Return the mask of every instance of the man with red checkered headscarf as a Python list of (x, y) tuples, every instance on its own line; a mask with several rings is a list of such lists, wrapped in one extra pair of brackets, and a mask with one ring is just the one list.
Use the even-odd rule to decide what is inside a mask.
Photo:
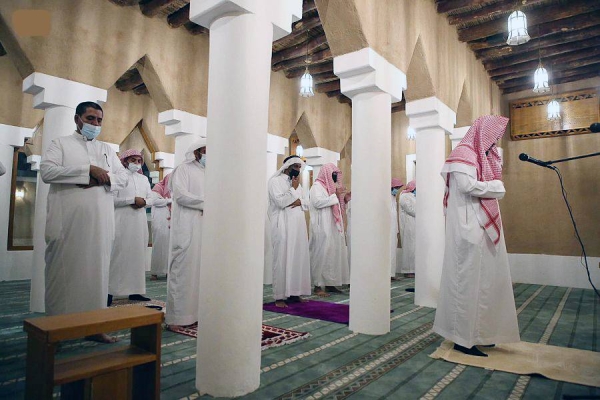
[(332, 162), (322, 166), (316, 180), (310, 190), (310, 239), (309, 243), (310, 253), (311, 276), (316, 294), (320, 296), (328, 296), (327, 292), (341, 292), (335, 287), (349, 283), (349, 267), (344, 232), (344, 225), (341, 204), (345, 190), (342, 185), (342, 173)]
[(477, 346), (516, 342), (520, 339), (509, 267), (498, 201), (504, 196), (505, 190), (502, 180), (502, 163), (495, 143), (502, 137), (508, 123), (508, 118), (497, 116), (485, 116), (477, 119), (464, 138), (452, 152), (443, 167), (442, 175), (446, 182), (444, 205), (446, 212), (446, 243), (438, 306), (433, 330), (445, 338), (454, 342), (454, 349), (469, 355), (487, 357)]
[(151, 197), (151, 190), (148, 178), (142, 172), (142, 166), (144, 162), (142, 153), (134, 148), (122, 152), (119, 156), (122, 164), (127, 170), (127, 186), (113, 193), (115, 210), (115, 237), (112, 250), (109, 274), (109, 306), (113, 296), (128, 296), (130, 300), (145, 301), (151, 300), (144, 296), (146, 289), (145, 276), (149, 235), (146, 213), (146, 208), (151, 207), (154, 200)]

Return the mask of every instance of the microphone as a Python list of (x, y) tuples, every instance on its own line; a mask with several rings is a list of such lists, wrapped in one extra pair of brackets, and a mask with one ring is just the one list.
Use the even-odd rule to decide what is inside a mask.
[(521, 153), (518, 158), (522, 161), (528, 162), (544, 167), (548, 167), (548, 162), (542, 161), (535, 158), (531, 157), (525, 153)]
[(590, 125), (590, 129), (592, 133), (596, 133), (600, 132), (600, 123), (596, 122), (597, 123), (593, 123)]

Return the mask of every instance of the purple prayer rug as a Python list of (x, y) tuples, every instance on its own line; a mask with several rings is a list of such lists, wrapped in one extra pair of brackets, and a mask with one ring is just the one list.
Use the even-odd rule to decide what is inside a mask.
[[(265, 350), (274, 347), (286, 345), (309, 337), (311, 333), (305, 332), (300, 332), (282, 328), (275, 327), (263, 324), (262, 327), (261, 350)], [(166, 328), (170, 331), (184, 335), (196, 338), (198, 326), (196, 323), (189, 326), (178, 328)]]
[(330, 302), (310, 300), (306, 302), (288, 303), (288, 308), (280, 308), (275, 306), (275, 303), (267, 303), (263, 305), (263, 310), (277, 313), (281, 313), (308, 318), (321, 320), (343, 324), (349, 324), (349, 305)]

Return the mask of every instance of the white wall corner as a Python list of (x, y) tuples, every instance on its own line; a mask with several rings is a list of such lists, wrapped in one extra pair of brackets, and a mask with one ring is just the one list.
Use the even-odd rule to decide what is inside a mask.
[(19, 127), (10, 125), (0, 124), (0, 144), (16, 147), (20, 147), (24, 146), (25, 139), (32, 137), (35, 130), (36, 129)]
[(114, 151), (116, 152), (114, 153), (119, 153), (120, 149), (120, 145), (118, 144), (107, 142), (103, 142), (106, 144)]
[(173, 153), (159, 152), (155, 152), (154, 155), (154, 161), (158, 161), (159, 163), (159, 167), (164, 169), (165, 168), (173, 169), (175, 166), (175, 156)]
[(41, 157), (40, 155), (32, 155), (27, 157), (27, 161), (31, 166), (31, 170), (34, 171), (39, 171), (40, 167)]
[(403, 91), (407, 86), (407, 82), (406, 75), (400, 70), (371, 48), (363, 48), (363, 49), (334, 58), (334, 73), (340, 78), (341, 92), (351, 98), (357, 94), (378, 91), (384, 92), (390, 94), (392, 98), (391, 102), (397, 102), (401, 100)]
[(416, 132), (424, 129), (433, 128), (441, 128), (445, 130), (448, 135), (452, 134), (454, 130), (454, 126), (456, 122), (456, 113), (440, 100), (436, 96), (408, 102), (406, 104), (406, 114), (410, 121), (410, 126), (414, 128)]
[(207, 118), (202, 116), (175, 109), (164, 111), (158, 114), (158, 123), (165, 126), (165, 135), (170, 136), (177, 136), (187, 134), (198, 135), (205, 138), (207, 135)]
[(292, 23), (302, 18), (302, 0), (191, 0), (190, 5), (189, 20), (197, 24), (209, 28), (212, 23), (218, 19), (227, 16), (235, 16), (245, 14), (259, 14), (263, 13), (273, 26), (273, 40), (277, 40), (291, 33), (292, 27)]
[(340, 153), (335, 152), (324, 148), (316, 147), (304, 149), (304, 158), (306, 158), (306, 164), (312, 167), (326, 165), (324, 164), (331, 163), (337, 165), (337, 163), (340, 159)]
[(49, 75), (37, 72), (34, 72), (23, 80), (22, 88), (23, 92), (33, 95), (33, 107), (36, 109), (46, 109), (50, 107), (62, 106), (75, 109), (78, 104), (85, 101), (91, 101), (104, 104), (107, 100), (107, 90), (81, 83)]
[(267, 133), (267, 153), (273, 153), (281, 155), (284, 155), (288, 146), (288, 139), (275, 135)]

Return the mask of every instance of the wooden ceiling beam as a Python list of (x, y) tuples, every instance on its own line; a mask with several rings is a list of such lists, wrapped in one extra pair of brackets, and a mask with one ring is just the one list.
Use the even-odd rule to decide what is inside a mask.
[(273, 43), (273, 48), (274, 52), (280, 51), (294, 45), (296, 45), (305, 41), (307, 36), (307, 31), (310, 29), (314, 29), (322, 26), (321, 21), (318, 15), (305, 19), (302, 19), (293, 24), (292, 32), (284, 37), (278, 40)]
[[(332, 62), (321, 63), (323, 64), (312, 65), (312, 64), (308, 66), (309, 72), (313, 75), (329, 72), (333, 73), (333, 62)], [(305, 71), (305, 67), (294, 69), (289, 69), (285, 71), (286, 77), (291, 79), (301, 77)]]
[[(284, 61), (279, 63), (272, 66), (272, 71), (279, 71), (285, 69), (289, 69), (304, 68), (306, 65), (306, 57), (302, 56), (294, 59)], [(310, 58), (311, 59), (310, 64), (320, 64), (326, 62), (332, 61), (333, 57), (330, 49), (328, 48), (312, 54)]]
[(328, 92), (340, 91), (340, 81), (338, 80), (339, 81), (334, 81), (315, 85), (315, 90), (320, 93), (326, 93), (330, 94)]
[(507, 45), (491, 48), (476, 52), (476, 57), (484, 62), (490, 60), (524, 53), (528, 51), (537, 51), (538, 48), (542, 48), (564, 44), (566, 43), (577, 42), (584, 39), (594, 38), (600, 36), (600, 25), (597, 25), (590, 28), (557, 34), (531, 40), (527, 43), (517, 46), (511, 46)]
[[(512, 0), (508, 2), (502, 2), (490, 4), (478, 9), (458, 14), (448, 15), (447, 19), (450, 25), (460, 25), (476, 23), (478, 19), (485, 18), (485, 20), (498, 19), (496, 18), (507, 17), (515, 10), (515, 4)], [(548, 3), (548, 0), (525, 0), (521, 6), (520, 10), (527, 11), (541, 5)]]
[[(557, 79), (555, 82), (552, 82), (552, 85), (558, 84), (562, 84), (572, 82), (588, 79), (600, 76), (600, 69), (596, 69), (595, 73), (578, 75)], [(532, 85), (522, 85), (524, 86), (519, 86), (508, 88), (502, 92), (504, 94), (513, 93), (530, 89)]]
[(145, 16), (150, 17), (154, 17), (157, 15), (170, 4), (175, 0), (149, 0), (139, 5), (141, 11)]
[(559, 55), (590, 48), (600, 46), (600, 37), (596, 37), (590, 39), (569, 43), (562, 44), (543, 48), (538, 51), (535, 50), (523, 53), (505, 57), (501, 59), (488, 61), (483, 63), (486, 70), (493, 70), (505, 67), (510, 67), (522, 63), (534, 60), (539, 60), (540, 56), (543, 64), (545, 59)]
[[(568, 55), (560, 56), (558, 60), (547, 60), (546, 66), (550, 75), (558, 71), (563, 71), (568, 69), (572, 69), (598, 63), (600, 51), (600, 49), (592, 51), (587, 50), (570, 53)], [(537, 62), (527, 63), (519, 64), (518, 69), (513, 69), (509, 68), (503, 69), (504, 73), (500, 74), (496, 73), (490, 78), (499, 84), (517, 78), (534, 74), (534, 72), (537, 67)], [(495, 71), (488, 71), (489, 74)], [(528, 66), (530, 68), (525, 68), (524, 66)]]
[(183, 25), (187, 31), (193, 35), (208, 34), (209, 30), (206, 28), (202, 26), (196, 24), (190, 21), (188, 21)]
[(167, 16), (167, 21), (170, 27), (174, 28), (178, 28), (190, 21), (189, 18), (190, 4), (188, 4), (176, 11)]
[(127, 71), (119, 78), (115, 84), (115, 86), (118, 90), (125, 91), (130, 91), (144, 83), (142, 78), (139, 72), (136, 68), (134, 68)]
[[(557, 34), (576, 31), (600, 25), (600, 11), (594, 12), (561, 20), (560, 23), (551, 22), (539, 25), (534, 28), (530, 28), (530, 32), (534, 32), (536, 37), (544, 37)], [(507, 34), (504, 32), (493, 36), (469, 42), (469, 48), (476, 52), (478, 51), (506, 45), (506, 40)], [(525, 45), (515, 46), (513, 47), (520, 47)]]
[[(537, 34), (537, 30), (532, 28), (536, 25), (543, 24), (550, 22), (561, 20), (582, 14), (586, 14), (595, 11), (600, 10), (600, 2), (591, 2), (588, 0), (569, 0), (569, 2), (563, 3), (556, 5), (540, 8), (527, 14), (530, 36)], [(459, 40), (463, 42), (467, 42), (488, 37), (502, 33), (506, 35), (507, 23), (504, 19), (497, 19), (477, 25), (457, 30)], [(556, 24), (557, 25), (562, 25), (566, 27), (570, 25)]]
[(406, 103), (404, 99), (402, 101), (394, 103), (392, 103), (391, 108), (391, 112), (393, 113), (398, 112), (405, 111), (405, 109)]
[[(565, 70), (555, 71), (552, 73), (550, 82), (553, 83), (554, 80), (575, 76), (588, 74), (592, 75), (598, 71), (600, 71), (600, 59), (598, 59), (596, 63), (577, 68), (570, 68)], [(533, 73), (530, 75), (502, 82), (498, 84), (499, 88), (503, 90), (513, 87), (528, 85), (533, 89), (534, 83)]]
[(145, 84), (141, 84), (133, 89), (133, 91), (136, 95), (140, 95), (149, 94), (149, 92)]
[(313, 83), (318, 84), (325, 83), (334, 81), (339, 80), (339, 77), (332, 72), (334, 71), (329, 71), (331, 72), (327, 72), (319, 74), (311, 74), (313, 78)]
[(339, 103), (352, 105), (352, 100), (348, 97), (342, 94), (341, 94), (337, 96), (337, 99)]
[(490, 0), (446, 0), (444, 1), (437, 1), (436, 8), (438, 13), (442, 13), (455, 12), (461, 9), (478, 5), (484, 4), (490, 2)]
[(288, 60), (304, 56), (306, 57), (307, 53), (311, 54), (319, 50), (321, 50), (328, 45), (326, 36), (323, 34), (310, 39), (309, 41), (305, 41), (297, 45), (283, 50), (275, 53), (272, 56), (272, 64), (276, 64)]
[(315, 10), (317, 10), (317, 8), (314, 0), (303, 0), (303, 15), (311, 12)]

